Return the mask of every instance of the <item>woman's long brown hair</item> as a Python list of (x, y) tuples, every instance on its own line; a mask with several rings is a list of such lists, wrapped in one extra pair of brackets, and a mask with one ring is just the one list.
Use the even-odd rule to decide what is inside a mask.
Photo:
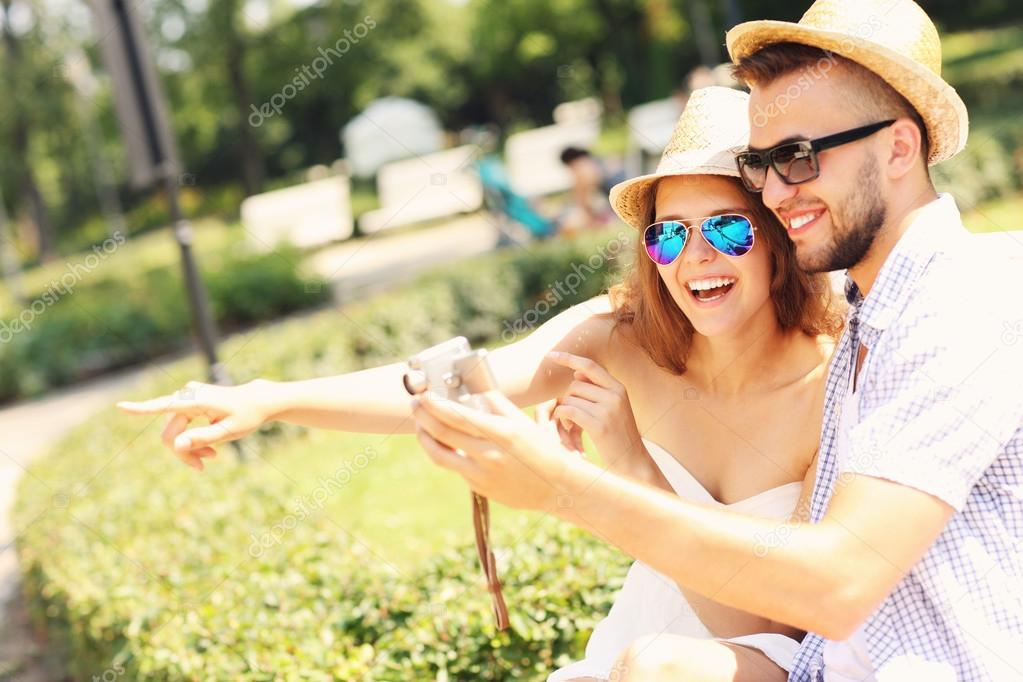
[[(659, 274), (656, 266), (645, 253), (640, 232), (634, 262), (622, 282), (609, 290), (616, 332), (628, 325), (630, 338), (642, 348), (657, 365), (676, 374), (683, 374), (695, 329), (671, 295)], [(842, 317), (827, 274), (810, 274), (800, 269), (797, 263), (794, 246), (774, 214), (761, 203), (760, 199), (745, 190), (738, 179), (726, 178), (734, 183), (743, 195), (753, 222), (758, 228), (759, 242), (770, 250), (772, 273), (770, 295), (780, 327), (784, 330), (798, 329), (810, 336), (826, 334), (837, 338), (842, 326)], [(655, 219), (656, 182), (646, 194), (646, 200), (641, 213), (647, 225)]]

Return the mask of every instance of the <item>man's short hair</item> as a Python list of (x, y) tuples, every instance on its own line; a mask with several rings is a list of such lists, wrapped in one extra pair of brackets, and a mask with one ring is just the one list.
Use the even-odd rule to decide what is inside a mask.
[(591, 155), (587, 150), (571, 146), (566, 148), (561, 152), (560, 157), (561, 162), (565, 165), (569, 165), (578, 159), (588, 157)]
[[(734, 78), (751, 86), (771, 84), (779, 78), (797, 71), (805, 71), (810, 78), (823, 79), (836, 66), (850, 76), (856, 92), (846, 99), (850, 106), (863, 114), (865, 119), (872, 116), (876, 119), (908, 117), (915, 123), (921, 132), (921, 154), (925, 162), (929, 155), (929, 146), (927, 130), (922, 118), (915, 108), (897, 91), (879, 76), (856, 62), (821, 48), (790, 42), (782, 42), (769, 45), (741, 59), (733, 68)], [(875, 120), (864, 120), (865, 125)]]

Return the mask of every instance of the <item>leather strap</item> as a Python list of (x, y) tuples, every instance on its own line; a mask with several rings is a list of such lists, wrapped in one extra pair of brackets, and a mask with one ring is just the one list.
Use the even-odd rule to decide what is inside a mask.
[(472, 491), (473, 520), (477, 547), (480, 564), (487, 581), (488, 590), (491, 595), (494, 613), (498, 631), (503, 630), (509, 627), (508, 612), (504, 600), (499, 579), (497, 573), (496, 559), (493, 552), (490, 548), (489, 537), (490, 524), (489, 503), (487, 498)]

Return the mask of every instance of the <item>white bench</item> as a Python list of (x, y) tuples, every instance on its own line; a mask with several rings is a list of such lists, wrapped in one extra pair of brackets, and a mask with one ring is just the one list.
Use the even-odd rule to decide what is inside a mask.
[(600, 130), (600, 118), (588, 120), (579, 120), (542, 127), (514, 134), (507, 139), (504, 151), (508, 180), (514, 190), (521, 195), (531, 198), (569, 190), (572, 185), (572, 177), (560, 160), (561, 152), (567, 147), (590, 148), (597, 140)]
[(347, 176), (334, 176), (249, 197), (241, 203), (241, 219), (249, 242), (258, 249), (269, 250), (280, 243), (285, 242), (304, 248), (344, 239), (350, 237), (354, 228), (351, 209), (349, 180)]
[(480, 150), (474, 145), (467, 145), (440, 152), (421, 155), (382, 166), (377, 176), (377, 185), (380, 208), (367, 212), (360, 217), (359, 226), (363, 232), (370, 233), (414, 223), (478, 210), (483, 204), (483, 191), (474, 165)]
[(637, 106), (630, 110), (627, 116), (628, 135), (627, 140), (626, 169), (630, 178), (650, 172), (648, 159), (656, 163), (671, 137), (672, 133), (684, 107), (684, 101), (678, 98), (672, 97), (649, 102)]

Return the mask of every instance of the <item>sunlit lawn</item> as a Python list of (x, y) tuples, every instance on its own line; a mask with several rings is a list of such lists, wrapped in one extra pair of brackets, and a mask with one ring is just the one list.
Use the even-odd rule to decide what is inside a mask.
[[(467, 485), (454, 474), (434, 466), (411, 435), (388, 436), (342, 433), (318, 430), (309, 433), (308, 437), (288, 444), (274, 455), (276, 466), (290, 465), (286, 472), (296, 480), (299, 490), (314, 490), (320, 477), (328, 478), (336, 469), (343, 458), (351, 458), (371, 447), (377, 454), (366, 468), (354, 476), (348, 485), (329, 501), (322, 513), (347, 535), (369, 547), (381, 559), (404, 571), (414, 571), (426, 559), (442, 549), (471, 542), (473, 537), (470, 499)], [(498, 548), (516, 544), (528, 530), (529, 524), (537, 515), (518, 512), (492, 504), (493, 537)]]
[(1019, 73), (1023, 70), (1023, 26), (1007, 26), (1005, 27), (948, 34), (942, 37), (943, 76), (951, 82), (958, 83), (975, 80), (982, 81), (997, 79)]
[(964, 210), (963, 220), (969, 230), (976, 233), (1023, 230), (1023, 194), (991, 202), (972, 210)]
[[(219, 458), (208, 463), (206, 473), (196, 472), (179, 463), (158, 441), (164, 420), (124, 416), (109, 407), (90, 421), (111, 424), (97, 433), (88, 425), (78, 428), (59, 449), (76, 449), (70, 444), (85, 442), (103, 453), (96, 460), (104, 463), (120, 451), (104, 474), (116, 477), (117, 470), (138, 458), (155, 458), (161, 469), (178, 484), (244, 495), (254, 487), (275, 490), (275, 500), (291, 512), (323, 485), (321, 481), (334, 477), (348, 460), (354, 463), (342, 489), (333, 491), (316, 516), (329, 520), (340, 542), (358, 542), (371, 550), (379, 559), (407, 574), (422, 566), (423, 561), (444, 548), (473, 542), (469, 489), (461, 478), (432, 464), (411, 434), (356, 434), (323, 429), (303, 430), (261, 451), (246, 446), (250, 461), (242, 466), (253, 469), (235, 483), (234, 450), (228, 446), (220, 448)], [(339, 324), (336, 311), (327, 310), (262, 331), (256, 330), (226, 340), (220, 351), (229, 371), (238, 382), (260, 376), (273, 379), (306, 378), (312, 375), (338, 373), (323, 368), (333, 362), (328, 356), (311, 366), (285, 359), (287, 355), (309, 357), (308, 339), (335, 331)], [(174, 392), (190, 379), (205, 380), (201, 363), (194, 356), (152, 373), (146, 386), (122, 399), (136, 399)], [(494, 547), (511, 547), (521, 540), (540, 515), (513, 511), (500, 505), (492, 505)], [(74, 485), (81, 471), (65, 471), (54, 461), (47, 491)], [(357, 455), (371, 453), (363, 468), (354, 465)]]
[[(93, 250), (87, 250), (22, 271), (22, 287), (29, 298), (37, 296), (70, 271), (78, 278), (76, 286), (87, 284), (91, 273), (111, 276), (120, 273), (140, 272), (159, 267), (176, 266), (180, 261), (179, 249), (170, 228), (163, 228), (132, 237), (122, 243), (111, 241), (99, 244), (95, 253), (104, 259), (97, 261)], [(217, 219), (208, 218), (193, 221), (193, 250), (199, 258), (205, 253), (222, 252), (243, 240), (244, 234), (237, 223), (229, 224)], [(15, 308), (13, 299), (7, 287), (0, 287), (0, 317), (9, 316)], [(97, 263), (101, 263), (93, 269), (82, 270)]]

